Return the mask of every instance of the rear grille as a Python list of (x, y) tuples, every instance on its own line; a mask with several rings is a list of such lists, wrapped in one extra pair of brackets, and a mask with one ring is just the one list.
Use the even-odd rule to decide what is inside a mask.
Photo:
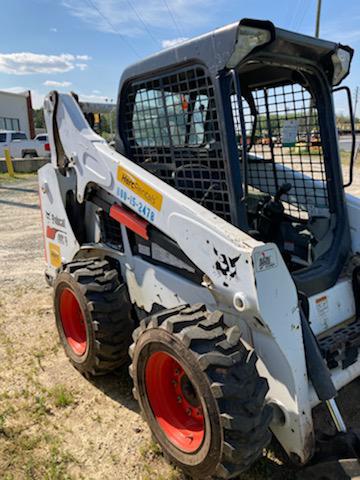
[(100, 220), (101, 242), (108, 244), (113, 247), (117, 248), (118, 250), (123, 251), (123, 243), (120, 224), (115, 220), (110, 217), (106, 212), (102, 211), (99, 216)]
[(360, 320), (358, 320), (334, 330), (329, 334), (319, 339), (319, 345), (323, 355), (327, 362), (329, 368), (337, 368), (340, 364), (343, 369), (348, 367), (356, 361), (358, 357), (360, 345)]

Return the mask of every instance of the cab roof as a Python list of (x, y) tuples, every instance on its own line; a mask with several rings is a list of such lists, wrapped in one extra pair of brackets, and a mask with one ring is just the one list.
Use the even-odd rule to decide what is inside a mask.
[[(231, 57), (236, 50), (240, 26), (249, 26), (271, 31), (271, 41), (259, 48), (261, 52), (265, 51), (275, 56), (280, 53), (284, 55), (302, 57), (310, 59), (317, 64), (323, 64), (325, 68), (333, 69), (330, 59), (331, 55), (340, 45), (336, 43), (297, 33), (275, 27), (272, 22), (252, 19), (243, 19), (189, 40), (170, 48), (163, 50), (136, 63), (125, 69), (120, 81), (120, 92), (122, 87), (129, 79), (133, 79), (151, 76), (156, 73), (170, 69), (178, 64), (195, 63), (204, 64), (208, 69), (210, 76), (214, 76), (220, 71), (226, 68)], [(351, 47), (342, 47), (348, 50), (353, 53)], [(246, 58), (251, 57), (252, 51)]]

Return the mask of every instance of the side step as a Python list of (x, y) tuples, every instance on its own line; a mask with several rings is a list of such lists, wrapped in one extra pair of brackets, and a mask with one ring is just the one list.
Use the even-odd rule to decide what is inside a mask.
[(327, 363), (329, 369), (333, 369), (341, 366), (342, 369), (345, 369), (357, 361), (360, 349), (360, 317), (359, 319), (347, 321), (325, 332), (317, 337), (318, 342), (323, 356)]

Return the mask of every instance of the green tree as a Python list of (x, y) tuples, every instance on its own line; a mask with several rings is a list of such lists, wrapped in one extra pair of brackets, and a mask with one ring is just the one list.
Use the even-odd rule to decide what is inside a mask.
[(43, 109), (42, 108), (40, 109), (33, 109), (33, 114), (34, 124), (35, 128), (46, 128), (45, 125)]

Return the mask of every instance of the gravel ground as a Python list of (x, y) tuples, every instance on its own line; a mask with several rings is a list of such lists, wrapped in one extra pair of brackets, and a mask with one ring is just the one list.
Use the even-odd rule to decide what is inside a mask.
[[(166, 464), (158, 448), (152, 443), (147, 427), (139, 415), (137, 405), (131, 394), (131, 385), (126, 370), (92, 381), (85, 380), (68, 362), (59, 344), (53, 318), (51, 290), (44, 281), (44, 265), (40, 215), (38, 207), (36, 179), (32, 178), (3, 183), (0, 177), (0, 453), (0, 480), (40, 479), (57, 480), (83, 479), (104, 480), (111, 479), (184, 480), (183, 475)], [(276, 447), (272, 447), (265, 458), (256, 464), (252, 470), (240, 478), (244, 480), (285, 479), (294, 478), (294, 472), (281, 463), (281, 455)], [(360, 383), (355, 381), (340, 393), (340, 404), (348, 421), (360, 428), (360, 414), (358, 410)], [(315, 411), (316, 425), (328, 429), (331, 423), (321, 407)], [(354, 191), (360, 194), (360, 177)]]

